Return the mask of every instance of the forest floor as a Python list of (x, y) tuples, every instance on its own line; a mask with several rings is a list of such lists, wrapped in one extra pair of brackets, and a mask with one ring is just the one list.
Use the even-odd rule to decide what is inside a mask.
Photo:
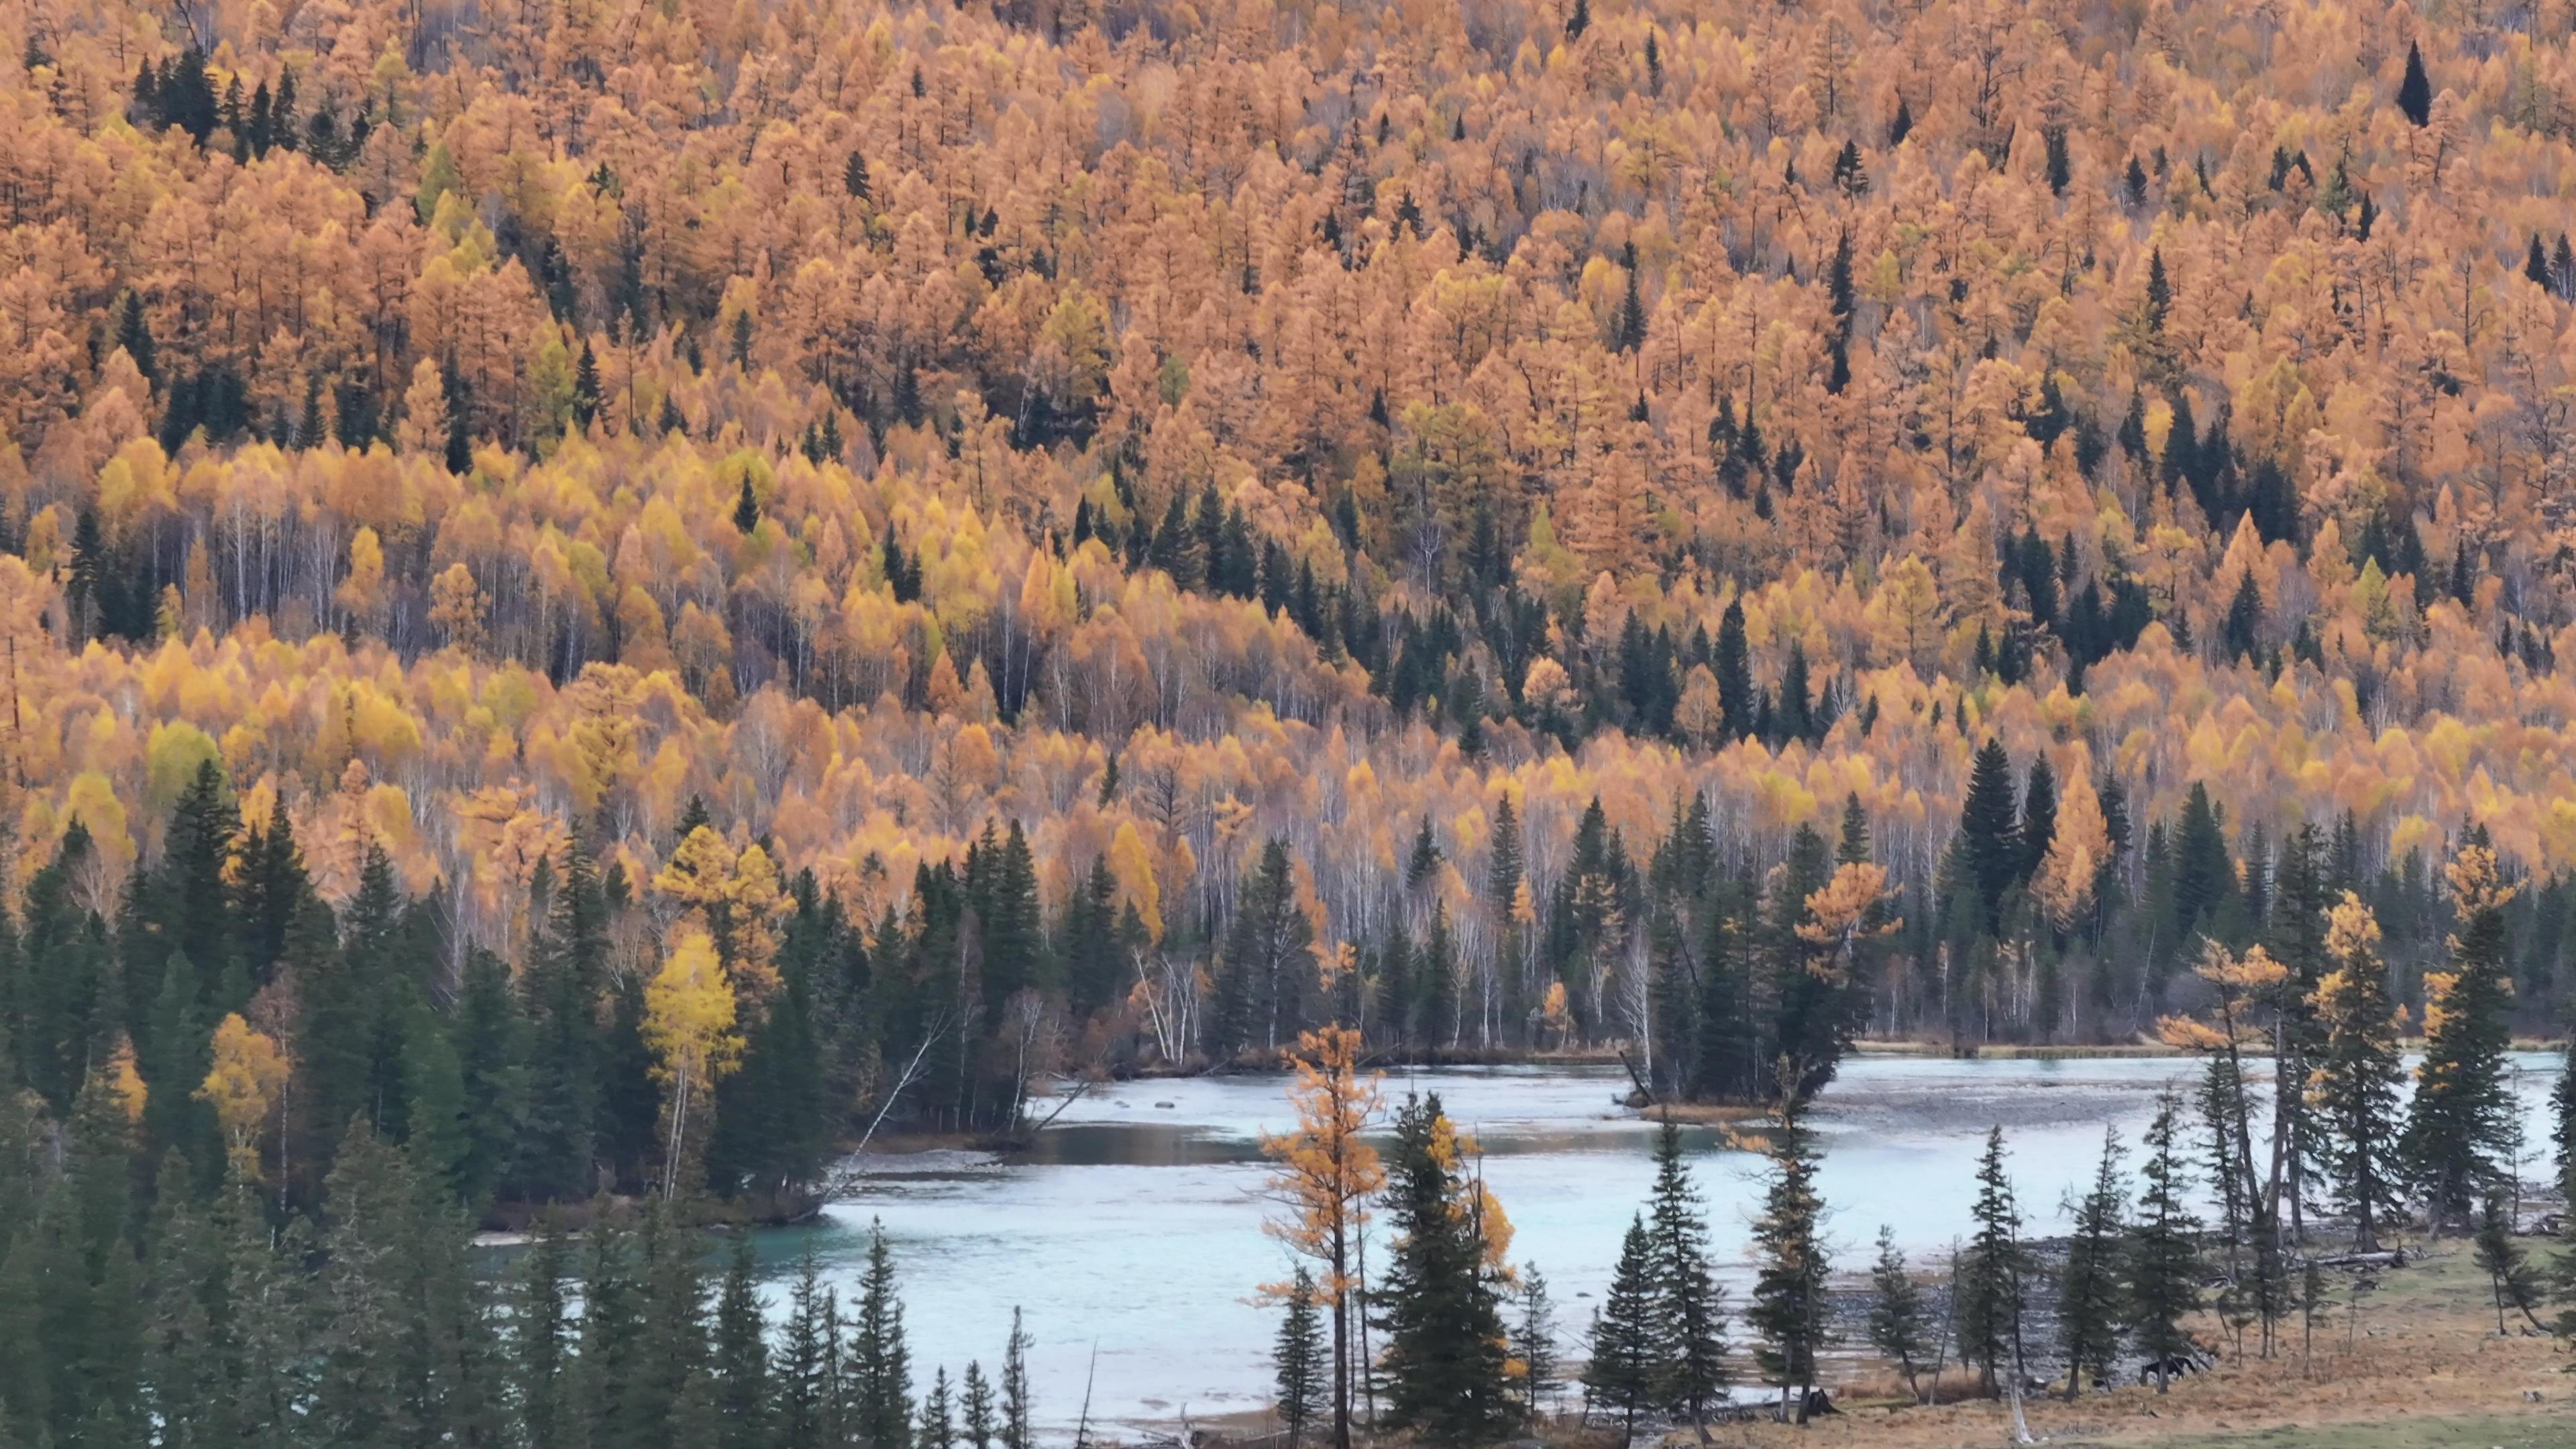
[[(2301, 1352), (2301, 1324), (2291, 1320), (2272, 1359), (2230, 1353), (2212, 1371), (2182, 1377), (2162, 1396), (2150, 1385), (2086, 1394), (2072, 1405), (2054, 1397), (2024, 1402), (2029, 1427), (2040, 1443), (2190, 1449), (2260, 1445), (2283, 1449), (2542, 1449), (2576, 1445), (2576, 1362), (2555, 1340), (2532, 1333), (2517, 1316), (2500, 1336), (2487, 1280), (2473, 1265), (2467, 1243), (2446, 1240), (2400, 1270), (2380, 1271), (2353, 1310), (2353, 1278), (2330, 1274), (2327, 1285), (2338, 1301), (2316, 1324), (2311, 1349)], [(1843, 1411), (1800, 1428), (1763, 1423), (1712, 1427), (1719, 1444), (1909, 1449), (2010, 1443), (2009, 1417), (2004, 1405), (1988, 1400), (1914, 1408), (1845, 1397)], [(2538, 1257), (2554, 1245), (2537, 1239), (2525, 1241)], [(2205, 1340), (2218, 1333), (2214, 1320), (2200, 1325)], [(1677, 1448), (1693, 1439), (1686, 1431), (1671, 1439)]]

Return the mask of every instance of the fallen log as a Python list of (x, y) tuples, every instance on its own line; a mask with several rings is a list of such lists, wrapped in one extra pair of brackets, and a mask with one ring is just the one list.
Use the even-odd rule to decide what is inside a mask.
[(2388, 1250), (2379, 1252), (2335, 1254), (2317, 1257), (2307, 1261), (2318, 1267), (2403, 1267), (2406, 1261), (2404, 1250)]

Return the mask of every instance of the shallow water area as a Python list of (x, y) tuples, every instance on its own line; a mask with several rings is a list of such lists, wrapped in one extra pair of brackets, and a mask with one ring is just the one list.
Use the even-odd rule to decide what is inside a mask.
[[(1068, 1434), (1083, 1416), (1114, 1431), (1173, 1430), (1183, 1417), (1259, 1410), (1268, 1404), (1277, 1310), (1254, 1302), (1257, 1286), (1289, 1275), (1287, 1252), (1264, 1232), (1262, 1134), (1291, 1126), (1284, 1074), (1110, 1083), (1073, 1102), (1029, 1150), (1004, 1157), (956, 1151), (868, 1158), (859, 1190), (810, 1227), (763, 1232), (760, 1247), (773, 1309), (783, 1309), (786, 1279), (809, 1242), (847, 1302), (862, 1267), (869, 1220), (881, 1220), (896, 1252), (918, 1390), (942, 1364), (955, 1384), (972, 1358), (996, 1375), (1015, 1305), (1027, 1318), (1036, 1423)], [(1865, 1270), (1881, 1223), (1920, 1261), (1967, 1234), (1976, 1160), (1991, 1125), (2005, 1129), (2014, 1181), (2035, 1236), (2064, 1231), (2061, 1203), (2092, 1173), (2106, 1124), (2134, 1149), (2164, 1088), (2195, 1083), (2200, 1064), (2176, 1057), (2004, 1061), (1867, 1055), (1850, 1060), (1811, 1114), (1825, 1152), (1820, 1180), (1841, 1272)], [(1486, 1177), (1514, 1225), (1513, 1261), (1535, 1261), (1548, 1278), (1570, 1359), (1607, 1281), (1623, 1229), (1647, 1193), (1654, 1127), (1615, 1105), (1629, 1083), (1618, 1067), (1549, 1065), (1395, 1071), (1383, 1083), (1390, 1110), (1408, 1090), (1438, 1092), (1449, 1115), (1484, 1145)], [(1739, 1302), (1749, 1278), (1747, 1226), (1759, 1207), (1761, 1159), (1708, 1128), (1685, 1128), (1729, 1298)], [(2536, 1131), (2557, 1057), (2517, 1055), (2517, 1089)]]

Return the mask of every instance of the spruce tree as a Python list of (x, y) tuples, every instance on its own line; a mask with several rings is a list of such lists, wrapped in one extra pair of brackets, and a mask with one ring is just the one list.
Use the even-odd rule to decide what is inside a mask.
[(2399, 1212), (2403, 1184), (2397, 1149), (2403, 1069), (2401, 1055), (2402, 1010), (2389, 997), (2386, 968), (2377, 951), (2381, 928), (2367, 906), (2351, 890), (2330, 910), (2324, 952), (2329, 967), (2311, 995), (2319, 1034), (2307, 1090), (2323, 1172), (2338, 1205), (2355, 1220), (2354, 1251), (2377, 1252), (2378, 1226)]
[(2009, 759), (1999, 738), (1990, 736), (1974, 757), (1966, 796), (1962, 806), (1959, 830), (1965, 845), (1965, 860), (1978, 897), (1985, 932), (1992, 935), (2000, 930), (2003, 898), (2020, 873), (2023, 858), (2018, 829), (2016, 794)]
[(1582, 1377), (1588, 1403), (1619, 1415), (1623, 1442), (1632, 1441), (1638, 1415), (1655, 1407), (1671, 1354), (1653, 1274), (1653, 1247), (1642, 1217), (1637, 1215), (1626, 1232), (1611, 1283), (1590, 1327), (1588, 1357)]
[(978, 1361), (970, 1361), (964, 1379), (962, 1405), (965, 1442), (974, 1449), (992, 1449), (999, 1433), (993, 1390)]
[(1729, 741), (1745, 738), (1753, 731), (1755, 716), (1755, 691), (1745, 619), (1740, 598), (1730, 602), (1721, 619), (1712, 666), (1717, 685), (1724, 731)]
[(575, 1375), (577, 1331), (563, 1288), (570, 1271), (570, 1244), (555, 1213), (549, 1211), (541, 1218), (523, 1263), (512, 1307), (510, 1349), (512, 1388), (525, 1442), (533, 1449), (561, 1449), (579, 1443)]
[(2055, 840), (2057, 808), (2057, 789), (2053, 768), (2044, 754), (2034, 758), (2027, 776), (2017, 840), (2022, 855), (2015, 874), (2025, 884), (2037, 874)]
[(1659, 1127), (1655, 1156), (1656, 1172), (1647, 1214), (1655, 1311), (1664, 1351), (1656, 1401), (1702, 1423), (1707, 1405), (1723, 1396), (1727, 1383), (1724, 1297), (1712, 1275), (1705, 1205), (1688, 1166), (1679, 1129), (1668, 1117)]
[(1397, 1114), (1386, 1202), (1393, 1235), (1390, 1261), (1375, 1295), (1386, 1345), (1381, 1362), (1385, 1393), (1380, 1428), (1414, 1434), (1434, 1444), (1469, 1444), (1489, 1439), (1510, 1423), (1502, 1325), (1492, 1275), (1487, 1272), (1477, 1184), (1460, 1180), (1457, 1136), (1435, 1095), (1410, 1098)]
[(2159, 1099), (2157, 1113), (2145, 1137), (2141, 1197), (2127, 1237), (2130, 1316), (2138, 1348), (2146, 1357), (2162, 1394), (2169, 1387), (2171, 1363), (2195, 1351), (2183, 1322), (2201, 1307), (2198, 1222), (2189, 1209), (2189, 1170), (2179, 1138), (2182, 1103), (2170, 1091)]
[(860, 1449), (902, 1449), (910, 1442), (912, 1423), (909, 1352), (891, 1252), (881, 1221), (872, 1219), (866, 1265), (841, 1367), (848, 1438)]
[(2122, 1151), (2115, 1131), (2107, 1130), (2094, 1182), (2077, 1205), (2075, 1226), (2059, 1286), (2059, 1339), (2068, 1364), (2067, 1400), (2075, 1400), (2088, 1371), (2098, 1383), (2107, 1380), (2118, 1348), (2127, 1302), (2123, 1268), (2125, 1189), (2119, 1167)]
[(1510, 1354), (1519, 1364), (1523, 1416), (1534, 1423), (1560, 1388), (1560, 1362), (1554, 1308), (1546, 1280), (1535, 1263), (1523, 1263), (1515, 1290), (1520, 1312), (1511, 1330)]
[(2494, 850), (2483, 844), (2469, 844), (2446, 869), (2455, 924), (2448, 940), (2449, 970), (2426, 972), (2425, 1048), (2402, 1146), (2435, 1227), (2465, 1224), (2506, 1158), (2514, 1111), (2504, 1058), (2509, 1044), (2509, 974), (2504, 908), (2518, 888), (2501, 880)]
[(1976, 1229), (1959, 1270), (1958, 1339), (1962, 1360), (1979, 1366), (1985, 1393), (1997, 1394), (2003, 1376), (2019, 1371), (2023, 1313), (2033, 1264), (2020, 1236), (2022, 1218), (2005, 1167), (2003, 1134), (1999, 1126), (1990, 1131), (1977, 1173), (1979, 1191), (1972, 1210)]
[(1810, 1387), (1816, 1382), (1818, 1353), (1831, 1337), (1825, 1292), (1831, 1263), (1819, 1229), (1824, 1206), (1814, 1183), (1818, 1164), (1814, 1139), (1803, 1124), (1803, 1107), (1795, 1093), (1783, 1091), (1768, 1147), (1769, 1169), (1763, 1211), (1752, 1228), (1757, 1267), (1747, 1319), (1758, 1335), (1754, 1356), (1764, 1375), (1782, 1389), (1781, 1417), (1805, 1424)]
[(765, 1324), (754, 1281), (755, 1262), (751, 1235), (738, 1232), (716, 1305), (712, 1366), (716, 1449), (763, 1449), (773, 1441), (770, 1420), (770, 1382)]
[(2501, 1193), (2489, 1192), (2481, 1199), (2472, 1260), (2480, 1271), (2489, 1277), (2500, 1337), (2507, 1332), (2506, 1311), (2509, 1307), (2523, 1316), (2536, 1330), (2542, 1327), (2535, 1311), (2542, 1294), (2541, 1275), (2515, 1237), (2511, 1213)]
[(1032, 1342), (1024, 1327), (1021, 1309), (1014, 1306), (1011, 1329), (1006, 1344), (1000, 1391), (1002, 1416), (1000, 1421), (999, 1438), (1003, 1449), (1029, 1449), (1034, 1441), (1031, 1421), (1032, 1407), (1026, 1357)]
[(1872, 1301), (1866, 1326), (1870, 1343), (1882, 1356), (1894, 1362), (1905, 1379), (1909, 1393), (1920, 1400), (1918, 1361), (1933, 1349), (1932, 1330), (1922, 1291), (1911, 1276), (1904, 1253), (1898, 1248), (1892, 1226), (1882, 1225), (1878, 1235), (1878, 1254), (1871, 1271)]
[(1286, 1313), (1274, 1344), (1273, 1361), (1276, 1412), (1291, 1444), (1302, 1442), (1304, 1431), (1328, 1409), (1329, 1361), (1312, 1272), (1300, 1263), (1284, 1299)]
[(1248, 1046), (1274, 1051), (1291, 1038), (1303, 1013), (1302, 985), (1312, 980), (1313, 925), (1299, 905), (1285, 839), (1274, 837), (1266, 843), (1257, 864), (1246, 877), (1226, 943), (1218, 979), (1218, 993), (1210, 1011), (1208, 1045), (1211, 1056), (1223, 1059)]
[(2419, 45), (2411, 40), (2405, 70), (2396, 98), (2397, 107), (2416, 128), (2428, 126), (2433, 95)]
[(687, 1449), (708, 1443), (715, 1434), (713, 1387), (709, 1379), (706, 1285), (697, 1250), (677, 1218), (677, 1209), (668, 1199), (649, 1200), (637, 1239), (637, 1377), (624, 1394), (625, 1415), (610, 1426), (617, 1443), (645, 1449), (671, 1444)]
[(2237, 877), (2226, 843), (2223, 811), (2212, 801), (2205, 782), (2195, 781), (2189, 790), (2174, 841), (2174, 912), (2178, 931), (2185, 936), (2197, 929), (2207, 933), (2221, 906), (2234, 891)]
[(920, 1449), (953, 1449), (956, 1439), (951, 1390), (945, 1366), (935, 1369), (931, 1390), (922, 1402), (914, 1444)]
[[(826, 1449), (838, 1441), (833, 1412), (837, 1315), (831, 1292), (821, 1283), (819, 1263), (809, 1238), (789, 1294), (789, 1310), (778, 1350), (768, 1370), (773, 1395), (772, 1432), (779, 1449)], [(970, 1370), (970, 1391), (979, 1383)]]

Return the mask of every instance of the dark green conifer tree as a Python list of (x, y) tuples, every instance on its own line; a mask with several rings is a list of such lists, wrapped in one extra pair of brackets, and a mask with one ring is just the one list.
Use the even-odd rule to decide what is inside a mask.
[(1510, 1354), (1520, 1364), (1520, 1397), (1524, 1417), (1534, 1422), (1560, 1389), (1560, 1359), (1554, 1308), (1546, 1280), (1534, 1262), (1521, 1265), (1515, 1292), (1520, 1311), (1511, 1329)]
[(1292, 1445), (1302, 1442), (1303, 1433), (1326, 1411), (1329, 1394), (1329, 1361), (1312, 1272), (1300, 1263), (1284, 1299), (1285, 1313), (1273, 1347), (1275, 1411)]
[(1731, 600), (1721, 619), (1712, 668), (1717, 682), (1723, 727), (1729, 741), (1743, 738), (1753, 732), (1756, 709), (1755, 691), (1744, 615), (1740, 599)]
[[(741, 1232), (736, 1238), (716, 1306), (711, 1370), (713, 1381), (712, 1404), (716, 1428), (715, 1449), (765, 1449), (772, 1444), (771, 1392), (765, 1322), (754, 1279), (755, 1260), (751, 1235)], [(944, 1438), (935, 1449), (948, 1449)]]
[(956, 1439), (952, 1394), (945, 1366), (935, 1369), (932, 1388), (922, 1401), (915, 1440), (918, 1449), (953, 1449)]
[(1002, 1449), (1030, 1449), (1034, 1442), (1032, 1423), (1033, 1408), (1026, 1356), (1033, 1343), (1025, 1328), (1021, 1309), (1014, 1305), (1011, 1329), (1007, 1340), (1000, 1386), (1000, 1413), (998, 1436)]
[[(2205, 782), (2195, 781), (2190, 789), (2173, 840), (2173, 889), (2175, 928), (2186, 939), (2194, 932), (2208, 933), (2237, 885), (2237, 875), (2226, 840), (2223, 810), (2212, 801)], [(2177, 941), (2178, 949), (2188, 942)]]
[(2201, 1308), (2199, 1223), (2189, 1209), (2189, 1169), (2179, 1138), (2182, 1103), (2169, 1092), (2159, 1100), (2157, 1113), (2145, 1138), (2141, 1197), (2128, 1232), (2127, 1269), (2130, 1292), (2130, 1319), (2138, 1349), (2145, 1355), (2161, 1394), (2169, 1387), (2172, 1363), (2196, 1351), (2184, 1323)]
[(2396, 104), (2413, 126), (2420, 128), (2428, 125), (2433, 94), (2418, 43), (2410, 42), (2404, 75), (2396, 97)]
[(571, 1245), (556, 1214), (550, 1210), (539, 1220), (531, 1247), (523, 1261), (512, 1308), (510, 1346), (512, 1389), (524, 1439), (530, 1449), (573, 1449), (582, 1442), (577, 1361), (579, 1329), (565, 1297), (564, 1284), (570, 1273)]
[(1382, 1429), (1415, 1434), (1427, 1442), (1452, 1446), (1485, 1442), (1511, 1421), (1505, 1370), (1505, 1336), (1471, 1185), (1460, 1180), (1453, 1132), (1435, 1095), (1410, 1098), (1397, 1114), (1386, 1202), (1392, 1237), (1389, 1263), (1372, 1298), (1384, 1336)]
[(1659, 1384), (1670, 1356), (1653, 1277), (1653, 1247), (1641, 1215), (1631, 1219), (1607, 1294), (1595, 1314), (1589, 1336), (1589, 1354), (1582, 1377), (1589, 1405), (1619, 1415), (1623, 1442), (1633, 1438), (1637, 1416), (1656, 1407), (1660, 1396)]
[(2067, 1360), (2066, 1398), (2071, 1402), (2078, 1396), (2088, 1372), (2098, 1384), (2108, 1380), (2118, 1349), (2128, 1304), (2124, 1268), (2126, 1189), (2119, 1166), (2123, 1153), (2115, 1130), (2107, 1130), (2093, 1185), (2076, 1204), (2075, 1223), (2059, 1285), (2059, 1345)]
[(1997, 1394), (2003, 1376), (2019, 1372), (2023, 1320), (2033, 1265), (2020, 1235), (2022, 1218), (2006, 1169), (2003, 1133), (1998, 1126), (1990, 1131), (1977, 1173), (1979, 1191), (1972, 1210), (1976, 1228), (1958, 1270), (1958, 1342), (1962, 1360), (1977, 1365), (1986, 1394)]
[(1832, 1338), (1826, 1290), (1831, 1264), (1821, 1229), (1824, 1206), (1815, 1182), (1819, 1157), (1813, 1136), (1804, 1125), (1802, 1103), (1794, 1092), (1783, 1091), (1769, 1141), (1764, 1207), (1752, 1228), (1757, 1271), (1747, 1318), (1758, 1336), (1754, 1356), (1765, 1377), (1781, 1388), (1781, 1417), (1804, 1425), (1821, 1350)]
[(1660, 1322), (1659, 1339), (1666, 1350), (1657, 1385), (1658, 1401), (1703, 1423), (1707, 1406), (1724, 1395), (1727, 1382), (1725, 1327), (1726, 1317), (1722, 1291), (1713, 1278), (1705, 1204), (1689, 1167), (1680, 1130), (1668, 1117), (1659, 1126), (1655, 1154), (1656, 1172), (1647, 1211), (1655, 1310)]
[(1959, 829), (1964, 845), (1965, 862), (1982, 911), (1986, 934), (2000, 932), (2003, 900), (2024, 863), (2018, 828), (2018, 809), (2010, 763), (1999, 738), (1990, 736), (1974, 757), (1968, 789), (1962, 807)]
[(2510, 1046), (2510, 974), (2505, 907), (2519, 889), (2500, 878), (2493, 849), (2479, 842), (2465, 846), (2446, 872), (2455, 927), (2447, 938), (2448, 972), (2428, 973), (2425, 1047), (2401, 1147), (2436, 1228), (2469, 1225), (2476, 1204), (2509, 1163), (2516, 1123), (2505, 1054)]
[(1909, 1393), (1920, 1400), (1919, 1361), (1933, 1350), (1933, 1332), (1921, 1288), (1912, 1279), (1904, 1253), (1897, 1247), (1893, 1226), (1881, 1225), (1878, 1237), (1878, 1254), (1871, 1272), (1872, 1300), (1866, 1327), (1872, 1347), (1895, 1364), (1906, 1381)]
[[(819, 1262), (809, 1239), (789, 1292), (789, 1311), (769, 1374), (771, 1389), (771, 1431), (778, 1449), (829, 1449), (838, 1444), (838, 1418), (835, 1412), (838, 1318), (832, 1292), (821, 1283)], [(970, 1372), (970, 1391), (976, 1383)]]
[(1286, 840), (1274, 836), (1264, 847), (1258, 863), (1245, 879), (1219, 969), (1217, 997), (1211, 1015), (1208, 1046), (1212, 1055), (1222, 1059), (1248, 1046), (1273, 1052), (1290, 1039), (1302, 1018), (1304, 985), (1311, 979), (1312, 923), (1298, 906)]
[(881, 1222), (872, 1221), (866, 1266), (841, 1363), (845, 1427), (849, 1441), (861, 1449), (904, 1449), (911, 1437), (912, 1411), (909, 1350), (890, 1248)]
[(970, 1361), (965, 1375), (962, 1406), (964, 1442), (974, 1449), (992, 1449), (998, 1435), (994, 1394), (979, 1361)]
[(2509, 1308), (2523, 1317), (2535, 1330), (2544, 1328), (2535, 1314), (2544, 1290), (2541, 1274), (2517, 1239), (2512, 1214), (2501, 1193), (2490, 1192), (2481, 1199), (2472, 1260), (2480, 1271), (2489, 1277), (2500, 1337), (2507, 1332), (2506, 1312)]

